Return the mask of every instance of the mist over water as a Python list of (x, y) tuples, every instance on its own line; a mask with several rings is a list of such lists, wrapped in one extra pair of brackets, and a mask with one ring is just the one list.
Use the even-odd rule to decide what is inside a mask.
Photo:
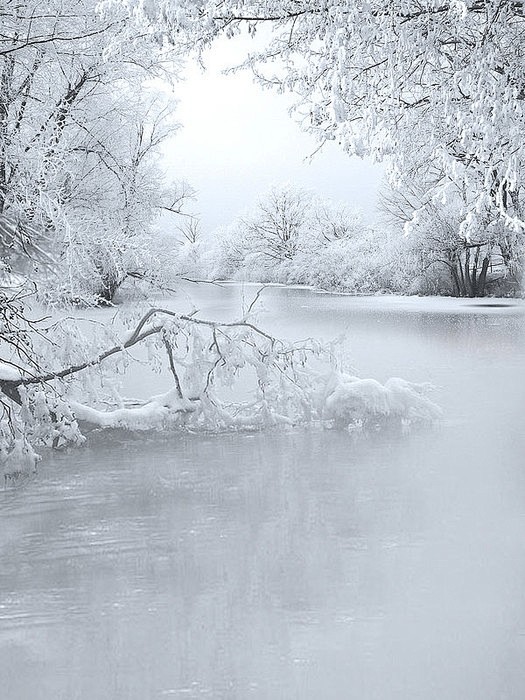
[[(403, 435), (388, 432), (364, 436), (320, 428), (219, 435), (150, 436), (111, 431), (92, 433), (85, 448), (47, 456), (35, 480), (0, 493), (0, 693), (6, 700), (141, 700), (172, 697), (289, 700), (521, 700), (525, 695), (525, 314), (524, 305), (495, 307), (464, 300), (361, 298), (316, 294), (307, 290), (271, 288), (264, 291), (260, 325), (288, 338), (348, 334), (347, 351), (358, 374), (384, 380), (391, 376), (436, 384), (435, 399), (446, 412), (440, 426)], [(228, 287), (191, 290), (203, 316), (234, 317), (254, 288)], [(150, 391), (156, 379), (144, 375), (131, 379), (132, 392)]]

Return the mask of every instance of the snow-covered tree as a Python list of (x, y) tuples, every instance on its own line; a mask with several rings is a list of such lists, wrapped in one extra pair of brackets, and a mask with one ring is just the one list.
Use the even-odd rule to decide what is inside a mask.
[(286, 186), (272, 188), (266, 197), (260, 200), (254, 213), (246, 217), (241, 218), (240, 223), (251, 243), (252, 249), (251, 253), (278, 263), (291, 260), (297, 253), (301, 246), (306, 245), (309, 233), (306, 229), (311, 203), (309, 196), (305, 191)]
[(46, 3), (45, 13), (37, 0), (25, 0), (19, 3), (8, 3), (2, 17), (2, 34), (0, 38), (0, 211), (16, 222), (20, 231), (28, 231), (55, 257), (55, 270), (47, 291), (58, 298), (110, 299), (128, 272), (144, 272), (144, 266), (151, 253), (151, 222), (161, 208), (180, 207), (180, 192), (171, 194), (164, 183), (158, 161), (159, 146), (178, 126), (173, 120), (174, 100), (166, 94), (156, 96), (150, 82), (155, 78), (177, 77), (179, 65), (171, 51), (131, 21), (127, 8), (114, 6), (109, 15), (101, 16), (95, 0), (66, 3), (56, 0)]
[(270, 188), (250, 211), (234, 220), (230, 225), (215, 232), (215, 238), (207, 255), (203, 256), (204, 271), (209, 277), (224, 278), (240, 276), (258, 281), (287, 282), (300, 281), (294, 278), (300, 276), (299, 266), (303, 268), (303, 274), (308, 276), (310, 267), (317, 268), (316, 259), (319, 251), (334, 241), (346, 239), (358, 235), (363, 228), (359, 215), (344, 206), (323, 200), (313, 192), (287, 184)]
[(402, 240), (402, 247), (407, 258), (412, 260), (412, 273), (418, 280), (418, 292), (476, 297), (490, 293), (519, 294), (522, 288), (522, 264), (525, 239), (518, 233), (503, 225), (501, 221), (480, 221), (478, 229), (471, 231), (468, 239), (460, 235), (463, 207), (462, 193), (457, 190), (454, 197), (451, 189), (446, 203), (436, 204), (422, 174), (418, 181), (401, 189), (385, 189), (381, 198), (381, 206), (386, 222), (392, 226)]
[(254, 52), (245, 60), (260, 81), (297, 95), (296, 111), (304, 126), (322, 139), (336, 139), (349, 153), (389, 160), (391, 181), (399, 185), (410, 180), (414, 167), (421, 163), (434, 162), (444, 176), (432, 185), (435, 203), (445, 200), (450, 187), (464, 191), (460, 233), (466, 239), (484, 223), (500, 222), (509, 229), (522, 231), (525, 227), (523, 204), (523, 178), (525, 155), (525, 11), (523, 3), (512, 0), (371, 0), (363, 4), (348, 0), (268, 0), (263, 3), (252, 0), (199, 0), (161, 0), (146, 4), (127, 0), (149, 26), (160, 27), (175, 41), (205, 45), (221, 34), (230, 36), (245, 29), (252, 34), (263, 27), (262, 38), (269, 37), (264, 47)]
[[(90, 127), (90, 137), (75, 139), (77, 156), (69, 163), (71, 188), (61, 203), (54, 226), (56, 250), (60, 251), (60, 263), (56, 268), (52, 286), (54, 296), (106, 302), (111, 302), (116, 291), (129, 276), (146, 277), (153, 281), (174, 266), (165, 260), (175, 250), (175, 238), (169, 247), (166, 240), (159, 241), (153, 225), (160, 212), (166, 209), (177, 213), (192, 193), (184, 184), (166, 187), (159, 164), (159, 146), (173, 131), (172, 115), (168, 105), (162, 106), (156, 96), (151, 96), (138, 84), (135, 89), (122, 88), (118, 97), (112, 99), (111, 107), (119, 117), (111, 127), (97, 115)], [(129, 103), (136, 105), (130, 114)]]

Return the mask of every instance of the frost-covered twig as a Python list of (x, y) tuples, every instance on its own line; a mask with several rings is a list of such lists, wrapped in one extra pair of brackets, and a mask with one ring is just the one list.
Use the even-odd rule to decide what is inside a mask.
[(173, 354), (173, 350), (168, 340), (164, 334), (163, 337), (163, 341), (168, 357), (171, 372), (173, 376), (175, 383), (177, 392), (180, 399), (184, 399), (180, 381), (175, 365)]
[(244, 316), (245, 320), (251, 313), (254, 307), (258, 301), (262, 293), (267, 287), (267, 285), (265, 285), (262, 287), (257, 291), (255, 296), (251, 302)]

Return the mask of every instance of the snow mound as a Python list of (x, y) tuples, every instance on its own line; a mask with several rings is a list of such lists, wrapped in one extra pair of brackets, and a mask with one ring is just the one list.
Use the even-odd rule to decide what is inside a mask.
[(19, 380), (21, 376), (21, 372), (16, 366), (11, 363), (0, 361), (0, 381), (15, 381)]
[(333, 382), (325, 401), (324, 418), (332, 421), (339, 426), (346, 426), (357, 423), (367, 424), (388, 419), (413, 422), (432, 422), (441, 416), (441, 409), (426, 396), (432, 388), (430, 384), (417, 384), (398, 378), (392, 378), (386, 381), (384, 385), (373, 379), (361, 379), (350, 375), (340, 374), (337, 381)]
[(0, 473), (3, 477), (5, 487), (13, 483), (22, 477), (36, 472), (36, 466), (40, 458), (26, 439), (22, 438), (15, 440), (9, 452), (3, 450), (0, 454)]

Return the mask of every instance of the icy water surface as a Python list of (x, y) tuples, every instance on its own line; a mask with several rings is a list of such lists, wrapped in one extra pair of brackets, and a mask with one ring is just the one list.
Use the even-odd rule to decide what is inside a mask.
[[(439, 387), (435, 397), (447, 413), (441, 427), (405, 436), (384, 434), (358, 439), (345, 432), (319, 430), (154, 439), (114, 432), (93, 434), (86, 448), (56, 455), (42, 463), (37, 477), (20, 488), (0, 492), (0, 697), (9, 700), (143, 700), (167, 698), (326, 700), (522, 700), (525, 696), (525, 319), (524, 306), (484, 306), (467, 301), (350, 298), (275, 288), (268, 289), (260, 324), (288, 337), (348, 333), (352, 363), (362, 376), (432, 381)], [(211, 316), (225, 316), (252, 291), (229, 287), (197, 291), (198, 304)]]

